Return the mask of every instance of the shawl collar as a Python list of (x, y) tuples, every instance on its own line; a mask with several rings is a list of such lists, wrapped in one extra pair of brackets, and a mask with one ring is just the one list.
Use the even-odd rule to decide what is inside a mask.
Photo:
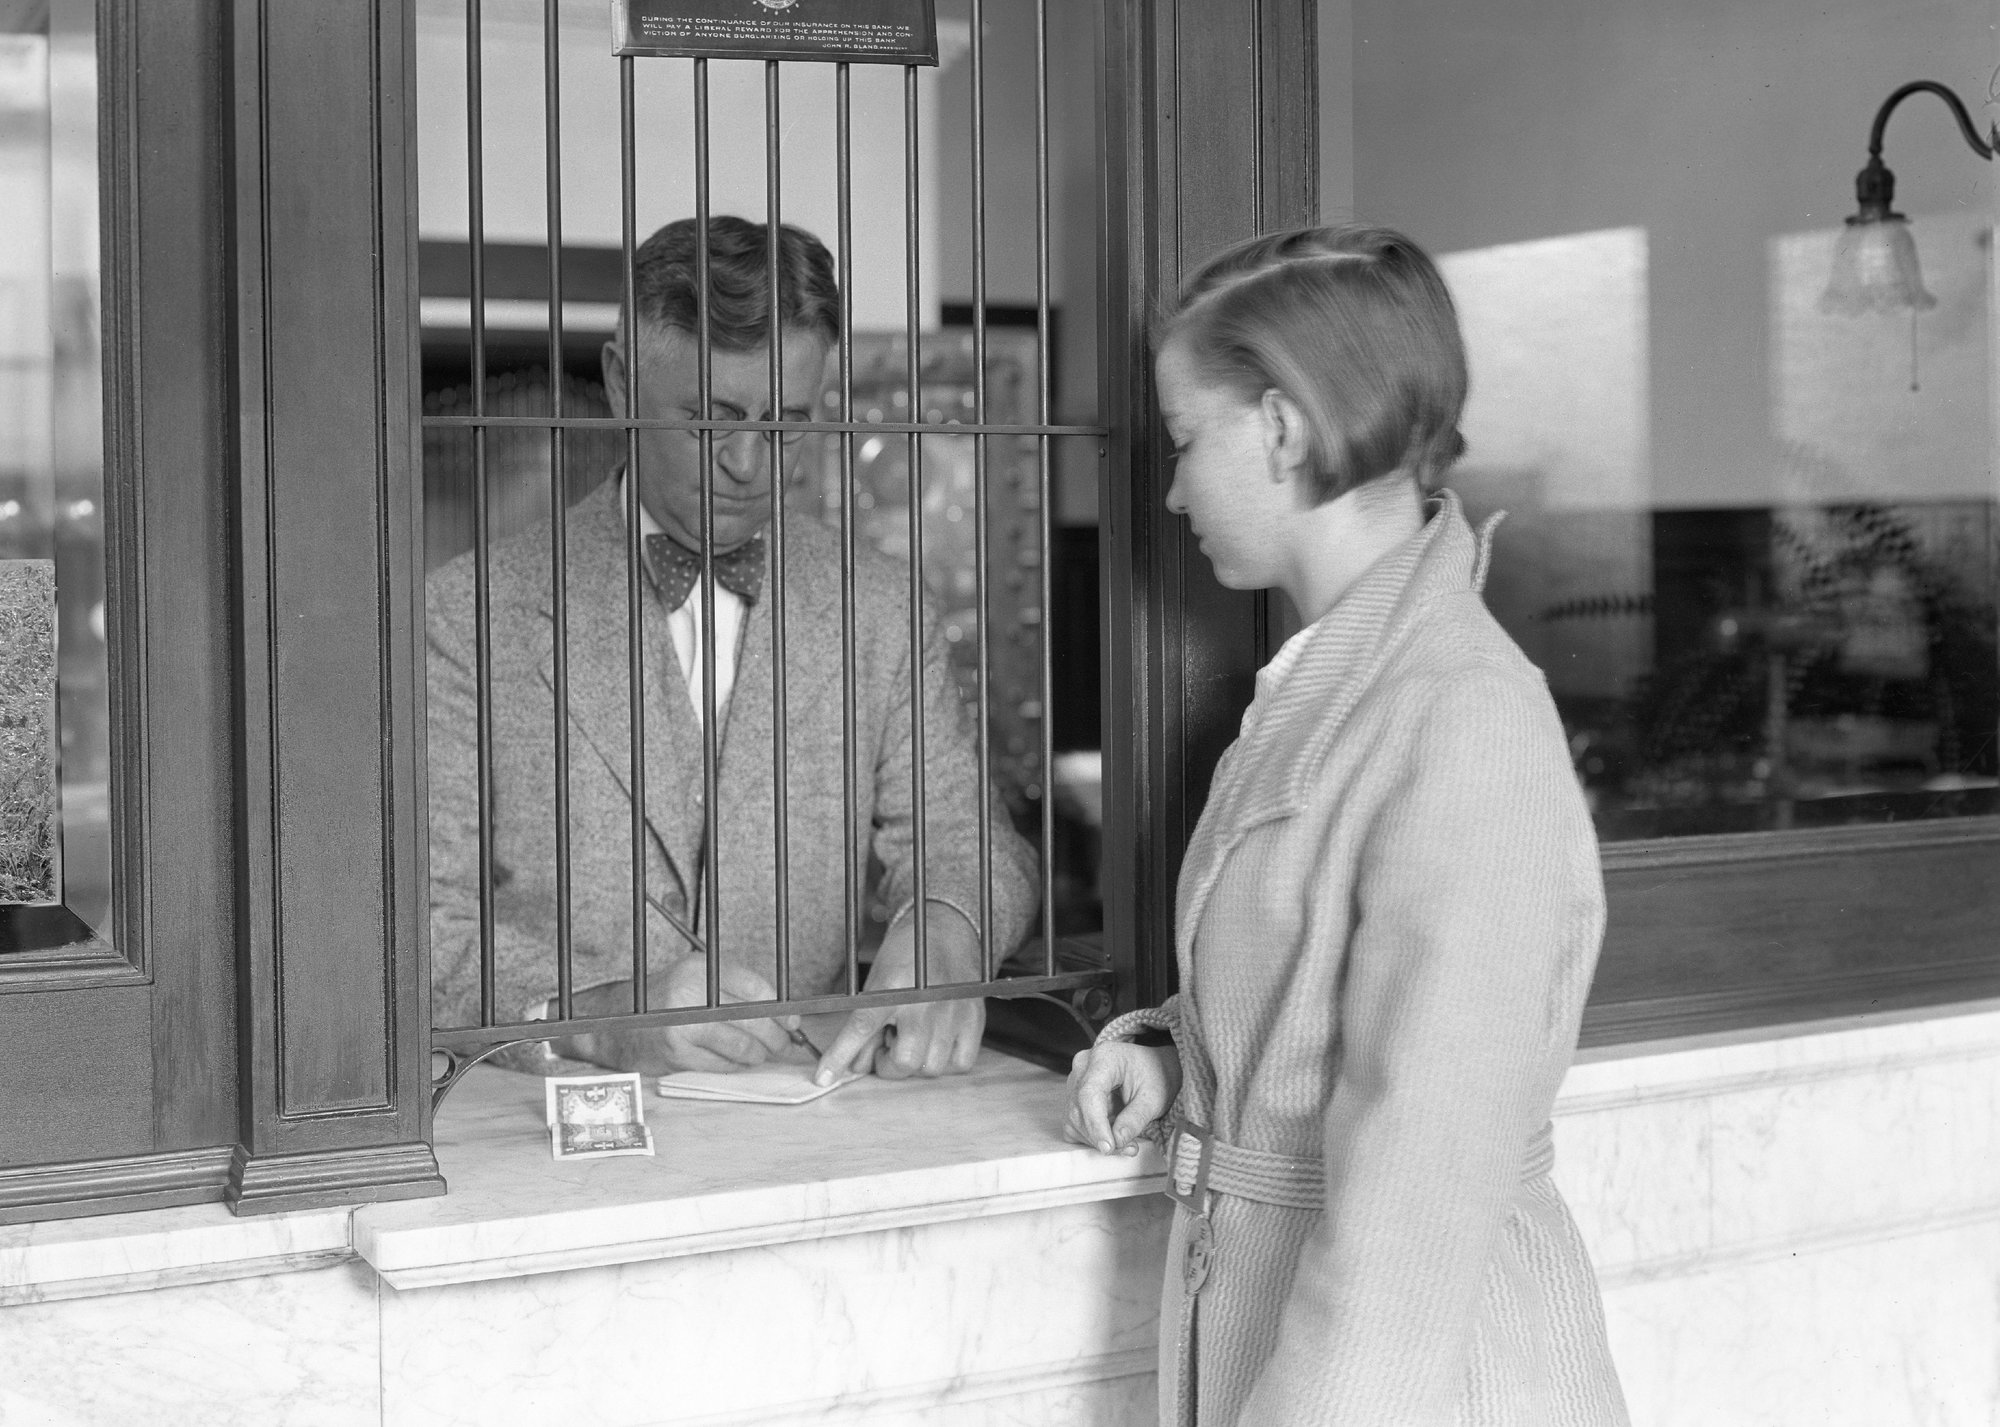
[(1356, 704), (1427, 607), (1440, 597), (1478, 591), (1483, 585), (1497, 513), (1476, 532), (1467, 524), (1457, 495), (1446, 488), (1433, 499), (1433, 513), (1420, 532), (1372, 566), (1319, 621), (1294, 637), (1296, 648), (1285, 650), (1258, 676), (1258, 689), (1239, 736), (1216, 769), (1210, 794), (1183, 862), (1177, 930), (1186, 986), (1186, 962), (1203, 903), (1229, 853), (1248, 831), (1264, 822), (1293, 815), (1302, 804), (1304, 787)]

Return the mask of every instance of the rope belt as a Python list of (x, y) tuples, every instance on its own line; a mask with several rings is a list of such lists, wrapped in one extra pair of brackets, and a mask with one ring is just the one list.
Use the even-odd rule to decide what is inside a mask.
[[(1311, 1210), (1324, 1207), (1325, 1171), (1322, 1159), (1288, 1156), (1241, 1147), (1216, 1138), (1206, 1129), (1183, 1116), (1177, 1118), (1167, 1145), (1169, 1196), (1199, 1215), (1206, 1213), (1208, 1193), (1218, 1193), (1285, 1208)], [(1546, 1124), (1531, 1138), (1524, 1155), (1521, 1176), (1524, 1183), (1550, 1175), (1555, 1161), (1551, 1126)]]

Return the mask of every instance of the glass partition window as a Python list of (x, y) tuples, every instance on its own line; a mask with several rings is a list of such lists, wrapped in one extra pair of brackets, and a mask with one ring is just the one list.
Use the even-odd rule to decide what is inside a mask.
[(1476, 517), (1503, 509), (1487, 602), (1550, 679), (1602, 837), (1613, 840), (1947, 818), (1997, 811), (1996, 521), (1991, 354), (1992, 173), (1966, 149), (1944, 107), (1922, 96), (1898, 110), (1886, 144), (1936, 307), (1887, 315), (1832, 315), (1821, 304), (1875, 106), (1903, 79), (1942, 78), (1977, 99), (1987, 86), (1990, 14), (1974, 3), (1926, 7), (1919, 22), (1858, 1), (1726, 7), (1561, 7), (1542, 0), (1363, 0), (1355, 6), (1355, 207), (1364, 217), (1403, 227), (1436, 251), (1462, 310), (1472, 372), (1465, 460), (1451, 479)]
[(97, 170), (97, 79), (92, 6), (85, 0), (54, 0), (54, 4), (0, 5), (0, 956), (89, 943), (106, 927), (110, 911), (108, 704), (105, 608)]

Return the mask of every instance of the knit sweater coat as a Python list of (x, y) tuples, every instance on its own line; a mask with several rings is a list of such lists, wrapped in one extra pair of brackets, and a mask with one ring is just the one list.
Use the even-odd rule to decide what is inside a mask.
[(1602, 933), (1604, 907), (1597, 844), (1544, 679), (1499, 627), (1480, 599), (1491, 527), (1475, 536), (1447, 491), (1424, 528), (1374, 567), (1263, 671), (1239, 738), (1220, 763), (1179, 877), (1176, 931), (1181, 992), (1166, 1010), (1129, 1019), (1173, 1024), (1185, 1074), (1179, 1110), (1233, 1146), (1324, 1161), (1324, 1208), (1299, 1210), (1222, 1194), (1212, 1198), (1213, 1264), (1191, 1307), (1181, 1288), (1190, 1212), (1176, 1212), (1162, 1302), (1161, 1421), (1210, 1427), (1622, 1427), (1627, 1421), (1588, 1255), (1550, 1178), (1550, 1108), (1571, 1056)]

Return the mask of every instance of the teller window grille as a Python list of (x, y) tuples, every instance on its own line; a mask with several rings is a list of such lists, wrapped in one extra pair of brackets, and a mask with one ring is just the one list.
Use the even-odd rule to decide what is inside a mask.
[[(1108, 429), (1099, 411), (1097, 289), (1102, 253), (1096, 15), (1038, 0), (963, 0), (890, 6), (936, 28), (930, 54), (774, 57), (614, 52), (614, 30), (648, 11), (545, 0), (437, 0), (417, 6), (423, 466), (430, 609), (468, 627), (477, 993), (437, 1005), (438, 1097), (478, 1060), (548, 1063), (560, 1038), (617, 1028), (848, 1011), (865, 1005), (988, 996), (990, 1040), (1055, 1064), (1111, 1010), (1113, 979), (1102, 936), (1097, 490)], [(766, 409), (740, 412), (714, 398), (712, 244), (694, 243), (696, 411), (642, 411), (646, 342), (626, 342), (623, 370), (599, 363), (608, 338), (645, 329), (635, 268), (649, 233), (678, 218), (704, 233), (726, 216), (813, 232), (831, 254), (840, 310), (824, 383), (802, 404), (780, 388), (788, 323), (769, 322)], [(686, 903), (667, 904), (659, 860), (660, 768), (673, 756), (644, 700), (674, 648), (662, 637), (646, 560), (642, 433), (680, 432), (700, 453), (695, 749), (680, 782), (696, 803)], [(509, 1000), (504, 923), (524, 873), (501, 848), (503, 768), (522, 725), (495, 701), (516, 651), (494, 645), (506, 571), (527, 546), (547, 572), (549, 624), (541, 739), (552, 777), (540, 959), (547, 1000), (529, 1008)], [(768, 733), (718, 708), (715, 501), (718, 454), (745, 434), (765, 447), (778, 484), (766, 529), (768, 628), (747, 618), (737, 660), (769, 659)], [(755, 761), (775, 809), (790, 809), (802, 769), (840, 769), (840, 965), (830, 987), (794, 975), (803, 849), (795, 816), (769, 816), (761, 848), (725, 840), (728, 765)], [(576, 997), (599, 978), (578, 970), (581, 935), (578, 838), (603, 836), (572, 811), (579, 769), (608, 754), (632, 790), (620, 889), (630, 1004), (580, 1011)], [(596, 612), (579, 596), (577, 529), (594, 502), (619, 511), (623, 746), (608, 750), (576, 718), (579, 647)], [(893, 568), (904, 588), (895, 738), (880, 744), (858, 726), (857, 570)], [(838, 676), (830, 686), (802, 678), (801, 615), (786, 591), (801, 541), (839, 548)], [(723, 986), (734, 855), (769, 867), (769, 998), (739, 1003)], [(906, 794), (907, 882), (891, 893), (870, 783), (892, 744), (908, 764), (888, 772)], [(940, 848), (938, 806), (968, 790), (937, 786), (936, 744), (961, 729), (979, 815)], [(953, 907), (977, 928), (977, 977), (939, 975), (926, 908)], [(870, 990), (868, 958), (899, 915), (915, 932), (913, 985)], [(1032, 902), (1012, 933), (994, 900), (1011, 847), (1031, 854)], [(795, 747), (801, 700), (839, 702), (839, 746)], [(680, 954), (704, 964), (699, 1004), (662, 1004), (662, 961)], [(763, 312), (784, 312), (781, 244), (765, 244)], [(933, 885), (945, 863), (970, 871), (971, 894), (939, 898)], [(440, 854), (434, 712), (432, 859)]]

